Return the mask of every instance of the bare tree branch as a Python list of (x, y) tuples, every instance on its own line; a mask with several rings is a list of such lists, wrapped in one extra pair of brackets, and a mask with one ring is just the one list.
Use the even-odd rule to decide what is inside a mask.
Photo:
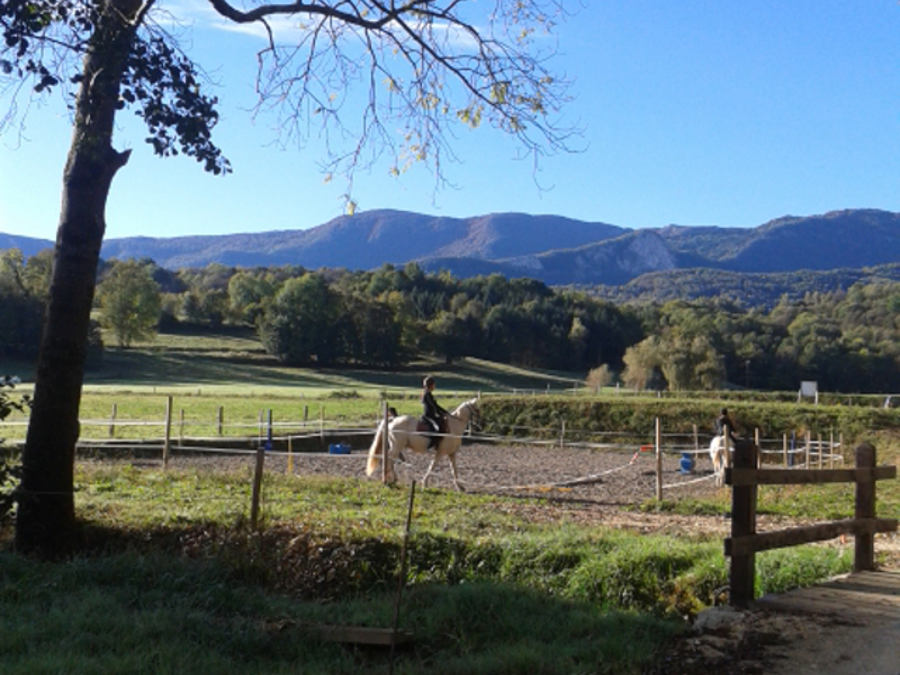
[[(445, 156), (453, 157), (453, 128), (460, 124), (475, 128), (486, 122), (514, 136), (536, 164), (541, 155), (566, 149), (575, 130), (560, 125), (555, 118), (566, 99), (567, 81), (551, 74), (549, 65), (555, 44), (547, 48), (545, 34), (563, 10), (558, 0), (496, 0), (491, 15), (477, 24), (467, 0), (409, 0), (399, 3), (382, 0), (345, 0), (268, 4), (242, 11), (225, 0), (209, 0), (214, 10), (229, 20), (245, 23), (289, 16), (300, 22), (300, 32), (282, 33), (274, 24), (267, 26), (268, 46), (259, 52), (257, 112), (277, 108), (284, 141), (294, 140), (302, 145), (317, 132), (329, 150), (325, 171), (344, 174), (351, 185), (354, 171), (371, 166), (385, 153), (391, 155), (390, 172), (397, 174), (422, 161), (434, 169), (438, 184), (444, 184), (441, 167)], [(355, 101), (350, 92), (357, 88), (367, 91), (358, 112), (349, 116), (343, 106)]]

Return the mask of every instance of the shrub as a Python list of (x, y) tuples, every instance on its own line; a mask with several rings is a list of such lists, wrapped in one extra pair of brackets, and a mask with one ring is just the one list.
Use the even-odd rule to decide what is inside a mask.
[[(15, 491), (21, 476), (21, 465), (15, 462), (11, 454), (8, 454), (3, 446), (3, 439), (0, 439), (0, 487), (0, 525), (12, 515), (15, 499)], [(6, 389), (13, 389), (19, 379), (5, 375), (0, 378), (0, 422), (4, 419), (14, 410), (22, 411), (31, 402), (27, 396), (23, 396), (18, 400), (12, 399)]]

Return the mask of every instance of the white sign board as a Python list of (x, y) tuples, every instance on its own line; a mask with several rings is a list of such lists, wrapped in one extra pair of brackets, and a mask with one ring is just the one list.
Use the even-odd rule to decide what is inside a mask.
[(811, 397), (815, 397), (817, 394), (817, 381), (801, 381), (801, 387), (800, 392), (801, 396)]
[(798, 393), (798, 402), (800, 402), (804, 397), (813, 398), (817, 406), (818, 404), (818, 394), (817, 381), (802, 381), (800, 390)]

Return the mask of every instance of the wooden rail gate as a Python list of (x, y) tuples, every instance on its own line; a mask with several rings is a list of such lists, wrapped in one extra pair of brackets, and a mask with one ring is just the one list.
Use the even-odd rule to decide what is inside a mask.
[[(733, 467), (726, 469), (725, 483), (732, 486), (732, 533), (724, 542), (725, 555), (731, 557), (730, 576), (730, 605), (744, 609), (754, 600), (755, 552), (786, 547), (828, 539), (844, 534), (852, 534), (855, 538), (854, 571), (874, 570), (874, 533), (897, 531), (897, 519), (875, 518), (875, 486), (877, 480), (895, 478), (897, 474), (897, 466), (876, 466), (876, 448), (865, 442), (855, 449), (856, 468), (795, 470), (758, 468), (758, 447), (749, 441), (735, 443)], [(762, 533), (756, 533), (756, 511), (758, 486), (781, 484), (818, 484), (835, 482), (856, 483), (855, 518)]]

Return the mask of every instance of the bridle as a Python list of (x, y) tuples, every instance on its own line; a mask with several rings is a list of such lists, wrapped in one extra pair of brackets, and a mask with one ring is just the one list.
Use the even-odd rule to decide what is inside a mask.
[(469, 426), (472, 431), (480, 431), (481, 427), (481, 415), (480, 408), (477, 403), (469, 403), (468, 405), (471, 411), (471, 414), (469, 422)]

